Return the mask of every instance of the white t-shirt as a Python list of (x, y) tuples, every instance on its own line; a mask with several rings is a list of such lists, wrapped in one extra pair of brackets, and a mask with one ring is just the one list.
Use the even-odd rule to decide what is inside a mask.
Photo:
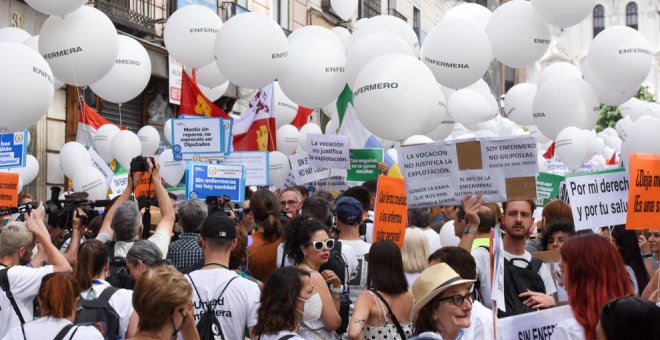
[(352, 315), (354, 304), (360, 294), (366, 287), (368, 268), (368, 255), (371, 245), (361, 240), (347, 240), (339, 239), (342, 243), (342, 247), (346, 245), (350, 246), (354, 251), (357, 264), (356, 270), (352, 272), (350, 281), (349, 282), (351, 306), (350, 311), (351, 315)]
[(481, 303), (475, 300), (472, 304), (471, 317), (471, 326), (465, 330), (464, 339), (477, 339), (490, 340), (494, 338), (493, 333), (493, 314), (491, 310), (487, 308)]
[(430, 229), (424, 229), (424, 231), (427, 237), (428, 241), (429, 251), (429, 255), (433, 254), (435, 251), (441, 248), (440, 237), (438, 233), (434, 230), (429, 228)]
[[(373, 223), (366, 223), (366, 228), (365, 241), (370, 244), (373, 244), (373, 241), (374, 227)], [(373, 221), (374, 221), (375, 217), (375, 212), (373, 211), (368, 211), (367, 213), (368, 217), (367, 218)]]
[[(29, 322), (33, 320), (33, 301), (37, 294), (44, 276), (53, 272), (53, 266), (50, 265), (39, 268), (34, 268), (23, 266), (13, 266), (7, 272), (10, 289), (25, 321)], [(12, 328), (20, 325), (20, 321), (4, 291), (0, 290), (0, 337), (5, 336), (8, 331)], [(4, 266), (0, 265), (0, 269), (4, 269)]]
[(305, 340), (301, 336), (294, 332), (288, 331), (279, 331), (278, 333), (274, 334), (263, 334), (259, 336), (258, 336), (257, 340), (277, 340), (281, 338), (289, 335), (293, 335), (293, 337), (287, 339), (290, 340)]
[[(130, 318), (133, 313), (132, 299), (133, 291), (125, 289), (120, 289), (111, 296), (109, 302), (110, 306), (115, 310), (119, 317), (120, 326), (119, 333), (123, 338), (126, 332)], [(103, 280), (94, 280), (100, 283), (93, 283), (92, 288), (86, 290), (80, 293), (81, 299), (86, 299), (89, 295), (91, 290), (94, 290), (97, 299), (107, 287), (110, 287), (110, 284)]]
[[(245, 335), (245, 330), (256, 325), (257, 321), (257, 310), (259, 306), (260, 291), (256, 283), (239, 276), (236, 272), (221, 268), (216, 269), (208, 269), (196, 270), (185, 276), (189, 282), (191, 277), (194, 284), (193, 289), (193, 299), (195, 322), (199, 322), (202, 315), (209, 306), (215, 311), (215, 315), (221, 325), (225, 339), (243, 339)], [(220, 298), (220, 294), (231, 278), (238, 276), (226, 289)]]
[[(349, 278), (354, 274), (358, 266), (358, 261), (357, 261), (354, 249), (349, 245), (342, 241), (342, 246), (341, 253), (345, 262), (348, 267)], [(284, 250), (284, 244), (281, 242), (277, 249), (276, 267), (279, 268), (281, 267), (283, 254)], [(295, 264), (287, 257), (284, 261), (284, 266), (294, 266)]]
[[(71, 241), (72, 237), (69, 237), (64, 241), (62, 245), (59, 249), (61, 253), (65, 253), (67, 251)], [(81, 246), (85, 241), (87, 239), (83, 236), (82, 238), (81, 236), (80, 242)]]
[(574, 317), (573, 317), (560, 321), (555, 328), (552, 336), (552, 340), (581, 340), (585, 339), (584, 329), (577, 321)]
[[(159, 230), (147, 239), (158, 247), (162, 254), (164, 260), (167, 255), (170, 242), (170, 238), (165, 231)], [(121, 241), (117, 241), (115, 244), (115, 249), (114, 256), (125, 257), (128, 252), (136, 241), (129, 242)], [(95, 239), (99, 240), (104, 243), (113, 240), (107, 233), (99, 233)]]
[[(26, 340), (53, 339), (63, 328), (71, 323), (70, 320), (51, 317), (43, 317), (33, 321), (27, 322), (24, 326)], [(69, 331), (64, 338), (68, 340), (75, 330), (75, 335), (71, 338), (74, 340), (102, 340), (104, 339), (102, 335), (97, 329), (92, 326), (74, 326)], [(20, 325), (18, 325), (10, 329), (2, 339), (3, 340), (16, 340), (23, 339), (23, 334)]]

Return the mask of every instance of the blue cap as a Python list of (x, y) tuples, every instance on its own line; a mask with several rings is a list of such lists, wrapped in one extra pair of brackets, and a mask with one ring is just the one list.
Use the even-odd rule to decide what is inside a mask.
[(353, 225), (358, 224), (362, 221), (363, 211), (363, 207), (361, 203), (356, 199), (352, 197), (341, 197), (336, 201), (335, 206), (336, 215), (338, 220), (343, 223), (349, 225)]

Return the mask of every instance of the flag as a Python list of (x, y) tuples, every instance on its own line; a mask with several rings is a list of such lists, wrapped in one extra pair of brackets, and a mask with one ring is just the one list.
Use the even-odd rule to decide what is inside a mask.
[(276, 151), (276, 126), (274, 112), (274, 100), (273, 92), (274, 84), (271, 83), (258, 91), (250, 102), (248, 107), (238, 118), (234, 120), (232, 129), (233, 139), (233, 150), (238, 151)]
[(304, 125), (308, 123), (310, 118), (311, 114), (314, 110), (302, 106), (298, 106), (298, 109), (297, 114), (293, 121), (292, 120), (291, 125), (295, 126), (296, 128), (300, 130)]
[(555, 149), (555, 142), (554, 142), (548, 147), (547, 151), (543, 154), (543, 156), (545, 159), (552, 159), (550, 158), (554, 157)]
[(610, 159), (606, 161), (606, 165), (617, 165), (619, 164), (616, 158), (616, 151), (615, 151)]
[(94, 135), (96, 134), (99, 128), (103, 125), (112, 123), (97, 113), (93, 108), (86, 104), (86, 102), (82, 101), (82, 106), (79, 114), (79, 118), (77, 130), (76, 141), (86, 146), (92, 145)]
[(347, 84), (337, 99), (337, 113), (339, 121), (338, 135), (349, 135), (349, 148), (364, 148), (372, 134), (363, 125), (359, 119), (353, 106), (353, 99), (352, 92), (349, 86)]
[[(232, 119), (230, 116), (203, 95), (196, 83), (195, 79), (192, 80), (184, 70), (182, 76), (180, 107), (180, 114), (193, 115), (198, 115), (208, 117), (218, 117), (226, 119)], [(195, 77), (193, 72), (193, 78)]]

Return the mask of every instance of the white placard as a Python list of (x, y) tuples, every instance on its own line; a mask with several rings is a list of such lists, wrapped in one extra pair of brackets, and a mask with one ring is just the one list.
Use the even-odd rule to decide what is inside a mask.
[(174, 119), (172, 125), (172, 150), (176, 160), (180, 160), (181, 158), (177, 159), (177, 154), (198, 154), (221, 153), (225, 151), (223, 147), (224, 137), (222, 122), (222, 118), (187, 118), (183, 119)]
[(521, 177), (538, 176), (538, 171), (537, 146), (536, 141), (533, 136), (528, 135), (512, 139), (509, 137), (494, 137), (490, 139), (481, 139), (482, 157), (483, 169), (488, 171), (499, 170), (505, 170), (508, 177)]
[(329, 177), (329, 170), (312, 165), (306, 152), (301, 152), (290, 156), (290, 160), (293, 174), (294, 178), (296, 184), (305, 184), (311, 182), (317, 181)]
[(122, 174), (118, 174), (113, 177), (111, 182), (110, 185), (112, 192), (114, 195), (118, 195), (122, 194), (125, 190), (127, 186), (128, 180), (128, 173), (124, 173)]
[(227, 155), (221, 164), (227, 164), (244, 165), (246, 172), (246, 186), (265, 186), (269, 184), (269, 152), (250, 151), (246, 152), (236, 152), (236, 151)]
[(180, 105), (181, 93), (182, 81), (183, 65), (175, 60), (170, 54), (168, 59), (169, 69), (169, 102), (176, 105)]
[(564, 320), (573, 318), (573, 314), (569, 305), (559, 307), (551, 308), (535, 312), (527, 313), (500, 319), (497, 320), (497, 340), (524, 339), (551, 339), (557, 324)]
[(309, 160), (314, 165), (328, 169), (346, 169), (350, 168), (349, 144), (349, 137), (341, 135), (307, 134), (307, 147)]
[(92, 162), (93, 166), (97, 168), (103, 175), (106, 179), (106, 185), (110, 187), (114, 174), (110, 168), (100, 156), (91, 146), (88, 150), (91, 157)]

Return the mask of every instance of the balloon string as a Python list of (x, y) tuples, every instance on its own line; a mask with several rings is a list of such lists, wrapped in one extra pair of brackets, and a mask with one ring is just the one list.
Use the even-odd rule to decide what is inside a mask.
[(119, 120), (120, 130), (123, 125), (122, 122), (122, 113), (121, 111), (122, 103), (118, 103)]

